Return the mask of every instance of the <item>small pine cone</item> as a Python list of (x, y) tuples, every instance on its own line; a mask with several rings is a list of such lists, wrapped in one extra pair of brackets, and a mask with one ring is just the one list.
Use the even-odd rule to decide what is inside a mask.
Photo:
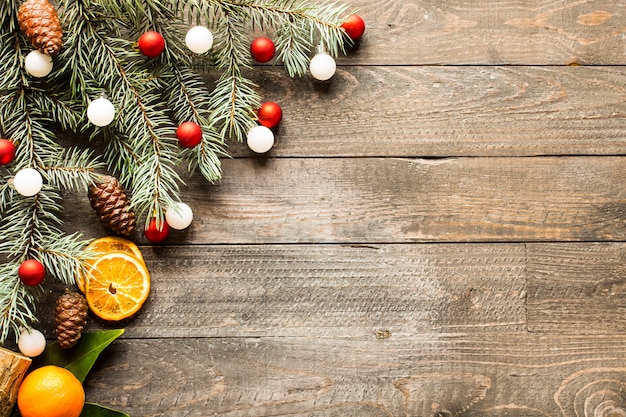
[(55, 326), (57, 338), (60, 347), (65, 349), (73, 346), (77, 343), (86, 324), (88, 311), (88, 305), (83, 295), (77, 292), (71, 292), (67, 289), (65, 293), (58, 298), (55, 307)]
[(135, 215), (130, 206), (130, 201), (127, 197), (121, 185), (116, 178), (109, 176), (105, 176), (101, 182), (93, 185), (89, 188), (88, 195), (92, 207), (96, 212), (104, 226), (120, 234), (128, 236), (134, 232), (136, 228), (136, 220)]
[(58, 54), (62, 46), (62, 29), (60, 20), (54, 6), (50, 4), (48, 0), (27, 0), (19, 6), (18, 15), (18, 21), (21, 29), (31, 41), (34, 47), (43, 53), (53, 57)]

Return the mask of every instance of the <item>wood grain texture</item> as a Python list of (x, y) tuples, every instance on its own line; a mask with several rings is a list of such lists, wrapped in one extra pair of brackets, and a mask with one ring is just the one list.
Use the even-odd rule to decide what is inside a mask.
[(626, 328), (626, 276), (625, 271), (626, 245), (622, 243), (607, 244), (601, 243), (589, 245), (556, 243), (529, 245), (528, 282), (528, 325), (530, 330), (535, 331), (586, 334), (609, 332), (623, 332)]
[[(263, 100), (275, 100), (283, 106), (284, 119), (277, 131), (277, 142), (269, 155), (273, 157), (337, 157), (389, 156), (406, 157), (576, 155), (604, 155), (621, 154), (626, 147), (624, 131), (626, 124), (626, 70), (621, 67), (495, 67), (491, 66), (433, 67), (342, 67), (330, 84), (315, 82), (309, 77), (291, 80), (281, 68), (265, 68), (250, 75), (261, 88)], [(229, 150), (235, 157), (253, 156), (247, 146), (233, 144)]]
[(487, 2), (456, 0), (449, 1), (431, 0), (394, 0), (388, 1), (366, 0), (354, 0), (349, 3), (354, 5), (366, 21), (367, 30), (359, 48), (345, 63), (406, 65), (444, 64), (509, 64), (554, 65), (582, 64), (587, 65), (610, 64), (623, 65), (626, 61), (623, 38), (626, 31), (625, 3), (621, 0), (546, 0), (496, 0)]
[(344, 337), (339, 331), (326, 337), (199, 338), (127, 340), (117, 342), (112, 346), (108, 356), (86, 381), (88, 399), (122, 409), (134, 416), (174, 417), (185, 416), (323, 416), (370, 417), (511, 416), (515, 417), (578, 416), (616, 417), (626, 412), (625, 384), (626, 370), (625, 337), (620, 335), (584, 336), (536, 335), (524, 333), (413, 335), (395, 335), (381, 340), (372, 335), (352, 338)]
[[(493, 329), (515, 331), (526, 330), (525, 291), (525, 251), (523, 245), (410, 245), (356, 246), (322, 245), (200, 246), (164, 247), (154, 251), (143, 250), (153, 278), (150, 299), (125, 332), (125, 337), (239, 337), (262, 336), (362, 335), (409, 334), (416, 332), (485, 332)], [(52, 320), (53, 313), (41, 315)], [(92, 327), (100, 323), (92, 317)], [(54, 328), (51, 323), (44, 328)]]
[[(170, 242), (200, 244), (235, 243), (375, 243), (565, 240), (569, 241), (618, 240), (626, 238), (624, 203), (626, 192), (622, 179), (626, 166), (626, 158), (622, 157), (547, 158), (468, 158), (435, 160), (387, 158), (327, 159), (269, 159), (263, 162), (244, 159), (224, 161), (224, 178), (218, 186), (193, 182), (183, 198), (195, 208), (195, 221), (184, 233), (171, 233)], [(68, 203), (67, 228), (106, 234), (95, 218), (81, 215), (87, 209), (84, 202)], [(137, 234), (136, 239), (145, 242), (145, 238)]]
[(9, 417), (17, 400), (17, 396), (20, 385), (32, 361), (31, 359), (6, 348), (0, 348), (0, 417)]

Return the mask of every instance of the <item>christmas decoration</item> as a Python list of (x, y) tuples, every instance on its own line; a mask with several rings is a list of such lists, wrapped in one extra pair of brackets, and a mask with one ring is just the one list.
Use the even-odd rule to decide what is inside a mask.
[(82, 332), (87, 322), (88, 306), (85, 297), (81, 294), (77, 292), (71, 292), (67, 290), (57, 300), (55, 306), (55, 330), (58, 344), (61, 348), (66, 349), (75, 345), (81, 337)]
[(176, 136), (181, 146), (187, 148), (193, 148), (202, 142), (202, 130), (200, 126), (196, 123), (192, 122), (184, 122), (177, 128), (176, 132)]
[(258, 122), (262, 125), (271, 129), (277, 127), (280, 123), (283, 116), (282, 109), (277, 103), (268, 101), (263, 103), (257, 112)]
[(163, 219), (158, 222), (156, 218), (152, 218), (149, 223), (145, 226), (144, 233), (145, 237), (152, 243), (157, 244), (164, 242), (169, 234), (169, 226), (167, 222)]
[(172, 206), (167, 209), (165, 213), (165, 219), (167, 224), (173, 229), (177, 230), (181, 230), (185, 229), (190, 225), (193, 220), (193, 213), (191, 208), (186, 204), (181, 202), (177, 202)]
[(88, 196), (91, 206), (95, 210), (103, 225), (119, 234), (129, 236), (136, 228), (136, 220), (134, 211), (131, 208), (130, 201), (127, 197), (125, 192), (118, 180), (111, 176), (105, 176), (99, 182), (95, 183), (89, 187)]
[(265, 63), (268, 62), (274, 58), (276, 50), (274, 42), (270, 38), (264, 37), (258, 37), (252, 41), (250, 48), (250, 52), (253, 59), (261, 63)]
[(329, 80), (335, 73), (336, 69), (336, 63), (333, 57), (325, 53), (319, 53), (311, 59), (310, 66), (310, 71), (312, 76), (318, 80), (323, 81)]
[(359, 40), (363, 35), (365, 31), (365, 23), (363, 19), (358, 15), (352, 14), (342, 23), (342, 27), (350, 38), (354, 41)]
[(18, 347), (21, 353), (26, 356), (30, 357), (34, 357), (38, 356), (45, 350), (46, 344), (46, 340), (44, 335), (40, 331), (30, 328), (32, 329), (23, 329), (20, 334), (18, 340)]
[(17, 172), (13, 180), (13, 185), (16, 191), (22, 195), (28, 197), (36, 195), (41, 189), (43, 185), (43, 179), (40, 173), (36, 170), (32, 168), (24, 168)]
[[(16, 283), (16, 272), (24, 259), (39, 258), (52, 278), (71, 288), (89, 265), (87, 242), (79, 233), (67, 234), (61, 226), (62, 200), (67, 193), (86, 193), (103, 223), (117, 233), (129, 235), (140, 218), (151, 235), (150, 219), (165, 219), (165, 210), (180, 200), (183, 166), (214, 184), (221, 178), (221, 162), (230, 141), (244, 142), (257, 124), (261, 100), (256, 85), (248, 76), (254, 62), (250, 49), (251, 33), (271, 34), (275, 50), (274, 58), (291, 77), (306, 75), (315, 49), (336, 58), (351, 40), (342, 25), (350, 14), (346, 5), (308, 0), (234, 1), (228, 0), (163, 2), (124, 0), (61, 1), (57, 11), (45, 0), (7, 0), (0, 7), (0, 137), (11, 139), (17, 150), (0, 181), (0, 228), (3, 232), (3, 243), (0, 247), (0, 310), (0, 342), (37, 321), (35, 305), (42, 291)], [(193, 122), (202, 129), (202, 141), (192, 149), (180, 145), (175, 131), (183, 122)], [(258, 135), (258, 128), (250, 139), (262, 139), (263, 147), (254, 146), (257, 151), (269, 151), (274, 141), (273, 133)], [(34, 47), (47, 56), (42, 65), (25, 64), (25, 59)], [(117, 186), (102, 180), (107, 173), (120, 179)], [(97, 138), (101, 151), (96, 154), (87, 142)], [(59, 133), (66, 139), (78, 138), (79, 144), (56, 140)], [(50, 57), (54, 57), (54, 70), (50, 69)], [(206, 28), (194, 29), (200, 21)]]
[(213, 44), (213, 36), (211, 31), (207, 27), (203, 26), (193, 26), (187, 33), (185, 39), (186, 46), (193, 52), (197, 54), (203, 54), (207, 52), (212, 48)]
[(269, 151), (274, 144), (274, 135), (272, 131), (268, 128), (264, 126), (257, 126), (252, 128), (249, 132), (247, 136), (247, 144), (251, 150), (257, 153), (265, 153)]
[(23, 262), (20, 266), (18, 270), (18, 275), (20, 279), (25, 285), (30, 286), (35, 286), (40, 284), (44, 279), (46, 275), (46, 271), (44, 266), (38, 260), (30, 259)]
[(156, 58), (164, 51), (165, 47), (165, 40), (161, 34), (157, 32), (153, 31), (148, 31), (141, 35), (138, 41), (138, 48), (142, 54), (149, 58)]
[(51, 57), (37, 50), (33, 50), (26, 57), (24, 63), (25, 69), (27, 73), (34, 77), (40, 78), (45, 77), (50, 74), (53, 68), (53, 62)]
[(38, 49), (41, 53), (54, 57), (58, 54), (62, 46), (62, 29), (60, 20), (54, 7), (46, 0), (27, 0), (18, 8), (18, 20), (20, 28), (30, 40), (33, 46)]
[(0, 139), (0, 165), (2, 166), (9, 165), (14, 159), (16, 150), (15, 146), (11, 140), (5, 139)]
[(115, 109), (112, 103), (107, 99), (103, 97), (100, 97), (89, 104), (87, 108), (87, 116), (90, 122), (99, 127), (103, 127), (108, 125), (114, 120), (115, 116)]

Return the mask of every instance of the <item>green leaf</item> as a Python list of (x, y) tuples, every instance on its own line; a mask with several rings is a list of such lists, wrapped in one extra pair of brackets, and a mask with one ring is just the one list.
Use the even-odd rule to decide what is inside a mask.
[(97, 404), (89, 403), (85, 403), (83, 410), (80, 417), (129, 417), (128, 414), (123, 413)]
[(60, 348), (57, 342), (48, 344), (45, 351), (36, 362), (36, 367), (48, 365), (56, 365), (70, 370), (82, 383), (102, 351), (116, 339), (124, 333), (124, 329), (117, 329), (115, 330), (109, 330), (84, 333), (77, 345), (69, 349), (64, 349)]

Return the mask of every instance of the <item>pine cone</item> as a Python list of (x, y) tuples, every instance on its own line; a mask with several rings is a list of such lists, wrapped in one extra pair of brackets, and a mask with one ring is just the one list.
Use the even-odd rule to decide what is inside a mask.
[(81, 337), (81, 333), (85, 326), (88, 312), (88, 306), (84, 297), (79, 293), (66, 290), (64, 294), (60, 296), (57, 300), (55, 308), (55, 324), (57, 340), (61, 348), (69, 348), (75, 345)]
[(18, 15), (18, 21), (21, 29), (31, 41), (34, 47), (43, 53), (53, 57), (58, 54), (62, 46), (62, 29), (60, 20), (56, 11), (48, 0), (27, 0), (19, 6)]
[(130, 202), (117, 179), (111, 176), (107, 176), (103, 178), (102, 182), (92, 185), (89, 189), (88, 195), (91, 205), (96, 212), (104, 226), (111, 229), (117, 233), (128, 236), (134, 232), (136, 228), (136, 222), (135, 215), (130, 206)]

